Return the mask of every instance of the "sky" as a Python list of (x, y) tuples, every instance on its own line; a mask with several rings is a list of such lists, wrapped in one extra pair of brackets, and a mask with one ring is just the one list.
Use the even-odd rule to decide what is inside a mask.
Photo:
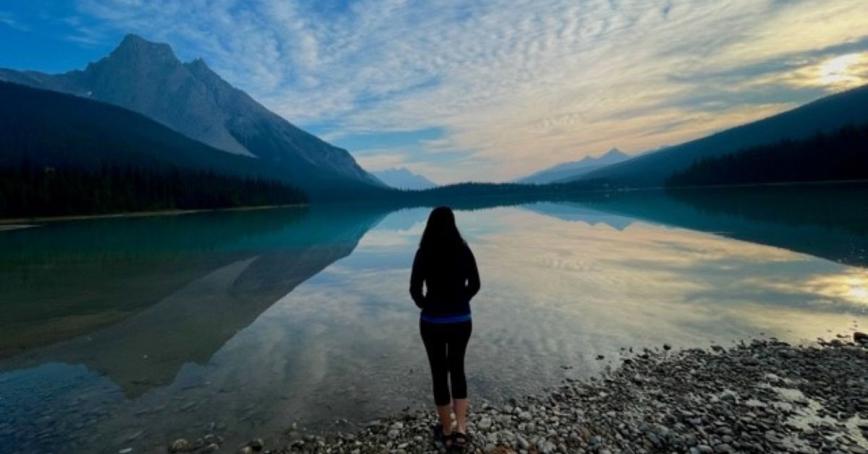
[(404, 167), (444, 184), (463, 181), (507, 181), (557, 163), (601, 154), (614, 146), (633, 155), (695, 138), (798, 106), (820, 97), (868, 83), (868, 3), (864, 0), (694, 0), (492, 0), (444, 1), (376, 0), (369, 1), (299, 0), (0, 0), (0, 67), (58, 72), (79, 68), (108, 54), (128, 32), (171, 45), (182, 61), (201, 57), (221, 76), (291, 122), (349, 150), (367, 170)]

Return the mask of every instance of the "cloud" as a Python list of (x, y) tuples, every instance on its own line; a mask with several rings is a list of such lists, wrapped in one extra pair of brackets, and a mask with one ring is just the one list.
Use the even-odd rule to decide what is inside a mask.
[(402, 167), (406, 167), (408, 155), (400, 150), (386, 149), (381, 150), (369, 150), (362, 154), (357, 154), (355, 157), (359, 164), (366, 169), (373, 171), (383, 170), (393, 168)]
[[(810, 68), (841, 54), (868, 51), (868, 14), (863, 0), (838, 0), (834, 2), (736, 0), (731, 2), (563, 0), (494, 0), (487, 2), (364, 0), (347, 3), (262, 0), (247, 2), (238, 0), (186, 1), (80, 0), (79, 10), (115, 30), (130, 31), (171, 43), (184, 58), (202, 57), (226, 78), (296, 124), (327, 125), (327, 136), (340, 142), (342, 136), (434, 129), (443, 131), (443, 137), (419, 140), (414, 146), (400, 148), (407, 160), (442, 166), (436, 173), (445, 182), (479, 177), (475, 164), (486, 163), (486, 179), (505, 180), (563, 160), (572, 160), (616, 146), (634, 153), (681, 141), (791, 107), (843, 87), (793, 82), (812, 77)], [(461, 155), (438, 163), (430, 156), (446, 150)]]
[(17, 31), (26, 32), (30, 30), (30, 27), (18, 20), (12, 13), (8, 12), (0, 11), (0, 26), (4, 26), (12, 29)]
[(94, 26), (84, 23), (80, 17), (76, 16), (68, 16), (59, 20), (70, 28), (70, 32), (64, 38), (68, 41), (87, 47), (102, 46), (108, 43), (109, 37), (104, 27)]

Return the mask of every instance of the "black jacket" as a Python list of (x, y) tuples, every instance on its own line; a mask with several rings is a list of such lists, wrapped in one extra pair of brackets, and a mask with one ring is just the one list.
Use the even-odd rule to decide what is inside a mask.
[[(410, 285), (410, 293), (415, 304), (422, 309), (422, 314), (430, 316), (451, 315), (462, 315), (470, 313), (469, 303), (472, 298), (480, 289), (480, 281), (475, 259), (469, 247), (465, 244), (452, 254), (438, 254), (428, 257), (420, 248), (416, 253), (411, 274)], [(423, 295), (423, 281), (427, 290)]]

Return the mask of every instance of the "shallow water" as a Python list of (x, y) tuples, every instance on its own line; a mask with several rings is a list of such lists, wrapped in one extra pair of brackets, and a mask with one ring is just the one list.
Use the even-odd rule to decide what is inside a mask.
[[(0, 233), (0, 441), (12, 451), (114, 452), (131, 446), (135, 452), (162, 452), (171, 438), (202, 436), (213, 428), (231, 447), (254, 435), (273, 439), (293, 422), (316, 430), (347, 429), (373, 418), (431, 401), (427, 364), (418, 334), (418, 314), (408, 295), (409, 268), (428, 210), (340, 209), (316, 208), (65, 222)], [(471, 397), (497, 401), (557, 385), (564, 377), (588, 377), (616, 364), (622, 348), (724, 344), (761, 335), (799, 343), (852, 331), (868, 322), (868, 214), (863, 206), (866, 190), (853, 189), (769, 196), (628, 195), (457, 211), (457, 220), (479, 263), (483, 289), (472, 304), (474, 323), (467, 359)]]

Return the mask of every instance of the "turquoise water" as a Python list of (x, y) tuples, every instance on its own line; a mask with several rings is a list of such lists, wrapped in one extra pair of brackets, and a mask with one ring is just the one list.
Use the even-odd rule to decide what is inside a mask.
[[(348, 430), (373, 418), (431, 402), (427, 364), (418, 334), (418, 311), (408, 297), (409, 269), (428, 209), (332, 208), (270, 210), (65, 222), (0, 231), (0, 446), (15, 452), (116, 452), (129, 446), (136, 452), (164, 452), (165, 443), (179, 436), (194, 438), (214, 430), (232, 447), (254, 435), (274, 440), (292, 422), (316, 430)], [(464, 202), (456, 218), (479, 263), (483, 289), (473, 302), (474, 330), (467, 357), (471, 398), (495, 401), (557, 385), (565, 377), (590, 377), (616, 365), (622, 348), (724, 344), (756, 336), (773, 336), (796, 343), (853, 331), (868, 322), (868, 219), (863, 188), (838, 188), (833, 190), (611, 195), (585, 200), (497, 206), (489, 201)]]

